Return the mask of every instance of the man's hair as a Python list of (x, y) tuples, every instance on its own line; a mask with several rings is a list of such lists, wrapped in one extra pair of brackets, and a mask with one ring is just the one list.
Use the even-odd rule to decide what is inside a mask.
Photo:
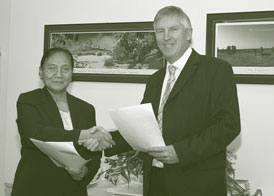
[(192, 28), (191, 23), (189, 18), (186, 14), (180, 7), (174, 6), (169, 6), (165, 7), (159, 10), (154, 18), (154, 24), (163, 17), (166, 16), (171, 15), (175, 15), (179, 16), (182, 20), (182, 24), (183, 24), (185, 28)]
[(74, 64), (74, 60), (72, 54), (69, 50), (65, 49), (66, 48), (54, 47), (56, 48), (51, 48), (46, 51), (45, 52), (43, 55), (43, 56), (40, 63), (40, 67), (43, 67), (44, 64), (47, 59), (53, 55), (57, 53), (64, 53), (69, 59), (71, 63), (72, 68), (73, 70)]

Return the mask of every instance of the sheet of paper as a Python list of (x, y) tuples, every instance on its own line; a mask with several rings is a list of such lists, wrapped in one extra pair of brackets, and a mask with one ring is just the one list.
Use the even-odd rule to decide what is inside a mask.
[(127, 107), (109, 111), (111, 117), (113, 121), (117, 127), (119, 131), (126, 141), (131, 145), (133, 149), (141, 151), (146, 152), (148, 147), (159, 146), (165, 146), (165, 144), (153, 111), (152, 106), (149, 102), (148, 104), (142, 104), (140, 105)]
[(114, 186), (116, 187), (106, 189), (107, 192), (112, 193), (116, 195), (131, 196), (142, 196), (143, 194), (143, 184), (138, 182), (131, 181), (130, 184), (126, 184), (120, 185)]
[(74, 147), (73, 142), (46, 142), (34, 139), (31, 138), (30, 140), (44, 153), (59, 167), (67, 167), (73, 169), (79, 169), (85, 165), (88, 161), (88, 160), (83, 159), (78, 153)]

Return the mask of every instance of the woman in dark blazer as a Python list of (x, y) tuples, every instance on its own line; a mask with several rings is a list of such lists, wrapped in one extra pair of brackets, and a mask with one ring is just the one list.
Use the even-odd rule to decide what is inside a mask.
[(18, 165), (14, 180), (12, 196), (87, 196), (86, 186), (93, 178), (100, 166), (101, 152), (95, 156), (79, 171), (69, 171), (62, 167), (58, 167), (30, 141), (30, 138), (46, 141), (72, 141), (78, 152), (82, 155), (88, 150), (78, 145), (78, 141), (82, 136), (81, 130), (88, 129), (96, 125), (95, 118), (95, 110), (93, 106), (71, 95), (66, 91), (72, 79), (73, 61), (73, 57), (69, 51), (61, 48), (54, 48), (47, 51), (42, 58), (39, 73), (41, 79), (46, 86), (42, 89), (38, 89), (21, 94), (17, 102), (17, 111), (18, 115), (17, 122), (22, 144), (21, 153), (21, 159)]

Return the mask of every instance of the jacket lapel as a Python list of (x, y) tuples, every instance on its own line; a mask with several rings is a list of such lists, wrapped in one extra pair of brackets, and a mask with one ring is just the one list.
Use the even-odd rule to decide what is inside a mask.
[(153, 94), (152, 103), (153, 109), (155, 114), (157, 115), (158, 113), (159, 106), (160, 102), (161, 94), (163, 82), (165, 76), (166, 68), (164, 68), (166, 67), (162, 68), (159, 72), (158, 76), (157, 76), (154, 84), (156, 85), (154, 86), (152, 96)]
[(198, 66), (197, 67), (199, 60), (199, 54), (194, 50), (193, 50), (186, 64), (180, 74), (171, 92), (170, 93), (167, 101), (166, 104), (176, 96), (186, 84), (191, 77), (192, 77), (196, 70)]
[(82, 111), (78, 111), (77, 103), (76, 105), (75, 102), (73, 100), (72, 94), (71, 96), (68, 92), (67, 94), (67, 99), (70, 112), (72, 122), (74, 130), (76, 128), (77, 128), (81, 127), (79, 125), (78, 115), (79, 117), (79, 112), (80, 112)]
[(42, 106), (47, 113), (47, 114), (55, 126), (58, 127), (63, 128), (63, 125), (61, 117), (57, 106), (55, 102), (50, 94), (46, 88), (45, 86), (42, 90), (44, 92), (41, 94)]

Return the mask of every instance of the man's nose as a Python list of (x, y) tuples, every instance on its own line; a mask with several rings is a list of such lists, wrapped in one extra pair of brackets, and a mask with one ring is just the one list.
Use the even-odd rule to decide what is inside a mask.
[(170, 34), (168, 30), (166, 30), (164, 34), (164, 38), (165, 40), (169, 40), (170, 38)]

